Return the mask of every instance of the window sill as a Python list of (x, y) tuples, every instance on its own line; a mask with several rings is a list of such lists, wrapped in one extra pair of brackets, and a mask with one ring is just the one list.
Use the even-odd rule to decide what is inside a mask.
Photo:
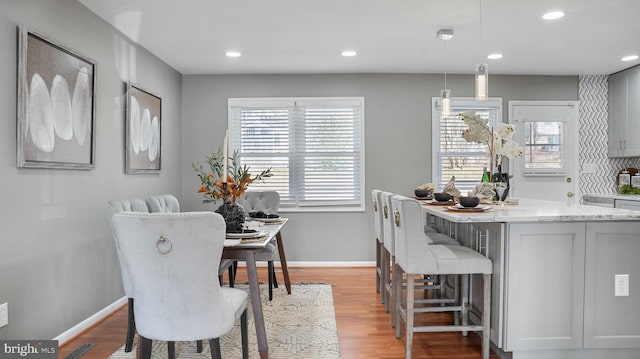
[(315, 206), (311, 207), (300, 207), (292, 208), (280, 207), (278, 211), (280, 213), (338, 213), (342, 212), (347, 213), (352, 213), (365, 212), (364, 208), (360, 206), (356, 207), (347, 207), (325, 206)]

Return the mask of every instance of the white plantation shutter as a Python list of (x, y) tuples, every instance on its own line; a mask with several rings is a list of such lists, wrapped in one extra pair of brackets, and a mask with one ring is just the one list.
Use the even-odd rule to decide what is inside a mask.
[(255, 175), (271, 166), (273, 175), (262, 182), (251, 183), (250, 188), (255, 189), (275, 190), (279, 192), (282, 202), (288, 201), (292, 198), (289, 189), (289, 169), (290, 157), (289, 120), (292, 109), (287, 107), (271, 108), (234, 107), (230, 109), (232, 114), (231, 141), (231, 151), (238, 151), (241, 163), (250, 167), (250, 174)]
[(273, 189), (280, 193), (282, 207), (312, 210), (331, 208), (364, 210), (364, 179), (363, 118), (364, 98), (293, 98), (289, 99), (230, 99), (231, 147), (239, 151), (241, 162), (250, 166), (252, 175), (271, 166), (274, 176), (261, 183), (250, 184), (253, 189)]
[(452, 98), (452, 117), (441, 118), (439, 103), (440, 98), (433, 98), (432, 114), (433, 134), (432, 150), (433, 156), (432, 182), (436, 185), (436, 191), (440, 191), (447, 182), (454, 176), (456, 186), (463, 194), (472, 189), (480, 182), (484, 166), (490, 168), (487, 145), (469, 142), (462, 138), (462, 133), (467, 127), (457, 115), (466, 111), (473, 111), (484, 119), (488, 119), (490, 124), (496, 124), (501, 122), (502, 106), (502, 100), (494, 98), (483, 101), (477, 101), (471, 98)]

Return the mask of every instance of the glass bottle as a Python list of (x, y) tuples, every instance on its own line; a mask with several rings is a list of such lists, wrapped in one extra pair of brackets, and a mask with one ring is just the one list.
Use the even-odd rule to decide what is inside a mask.
[(627, 169), (623, 169), (621, 173), (619, 174), (618, 179), (618, 184), (619, 192), (621, 192), (624, 185), (625, 186), (630, 186), (631, 182), (631, 177), (629, 172)]
[(497, 167), (496, 171), (493, 175), (493, 182), (503, 182), (501, 165), (499, 164)]
[(486, 183), (490, 182), (490, 174), (488, 170), (487, 171), (487, 167), (483, 167), (483, 172), (481, 180), (482, 183)]

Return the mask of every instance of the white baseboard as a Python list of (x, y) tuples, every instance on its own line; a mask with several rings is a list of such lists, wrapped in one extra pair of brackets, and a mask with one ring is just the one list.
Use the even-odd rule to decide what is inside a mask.
[[(333, 261), (329, 262), (323, 261), (287, 261), (288, 267), (375, 267), (375, 261)], [(257, 267), (267, 267), (267, 262), (260, 261), (256, 263)], [(238, 266), (243, 267), (246, 265), (242, 261), (238, 263)], [(276, 260), (275, 265), (280, 267), (280, 262)]]
[(57, 340), (60, 346), (61, 346), (81, 333), (93, 325), (109, 315), (120, 307), (127, 302), (127, 297), (123, 295), (123, 297), (84, 320), (73, 327), (52, 339)]
[[(338, 261), (334, 262), (314, 261), (288, 261), (287, 264), (292, 267), (375, 267), (375, 261)], [(277, 262), (278, 266), (281, 263)]]

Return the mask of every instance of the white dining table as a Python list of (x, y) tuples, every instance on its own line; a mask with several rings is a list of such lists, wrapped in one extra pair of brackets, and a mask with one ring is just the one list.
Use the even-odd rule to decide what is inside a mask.
[(291, 287), (285, 253), (282, 238), (281, 231), (288, 221), (288, 218), (281, 218), (280, 221), (269, 223), (262, 223), (258, 231), (265, 233), (264, 240), (256, 241), (244, 241), (240, 239), (230, 238), (226, 238), (224, 249), (222, 254), (222, 258), (240, 261), (245, 261), (246, 265), (249, 284), (250, 297), (253, 313), (260, 358), (264, 359), (268, 358), (268, 347), (262, 305), (260, 296), (255, 255), (258, 251), (266, 247), (271, 241), (276, 240), (279, 253), (281, 266), (288, 294), (291, 294)]

